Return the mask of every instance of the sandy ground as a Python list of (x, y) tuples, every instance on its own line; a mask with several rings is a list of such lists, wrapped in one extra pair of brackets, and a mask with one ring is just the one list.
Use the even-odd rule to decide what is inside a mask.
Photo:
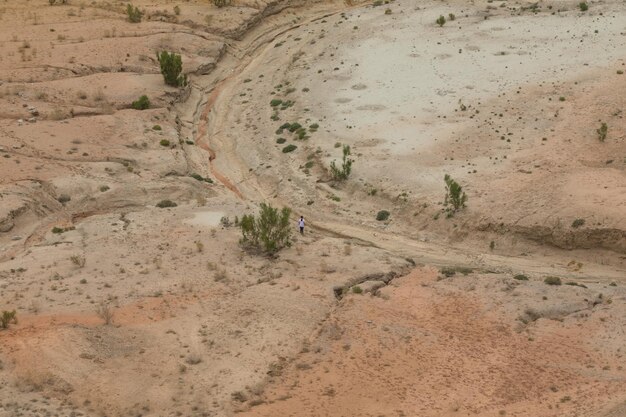
[[(346, 1), (237, 1), (221, 9), (201, 1), (134, 2), (145, 12), (141, 24), (126, 21), (123, 3), (73, 1), (52, 7), (44, 0), (22, 0), (0, 5), (0, 311), (16, 309), (19, 322), (0, 332), (0, 416), (423, 416), (626, 416), (626, 392), (623, 355), (626, 260), (625, 124), (623, 119), (625, 78), (624, 7), (618, 2), (593, 3), (582, 13), (575, 2), (431, 2), (395, 1), (378, 7)], [(307, 219), (307, 231), (273, 259), (242, 250), (234, 221), (264, 201), (288, 206)], [(154, 53), (165, 49), (180, 53), (191, 84), (181, 89), (165, 86)], [(460, 181), (468, 195), (468, 208), (447, 219), (442, 210), (445, 173)], [(350, 144), (355, 162), (348, 182), (332, 182), (327, 166), (341, 157), (341, 144)], [(129, 105), (142, 94), (150, 96), (151, 109), (137, 112)], [(280, 125), (298, 122), (307, 129), (302, 141)], [(609, 125), (606, 141), (597, 139), (601, 122)], [(564, 285), (547, 286), (545, 276), (559, 276)], [(392, 214), (386, 222), (374, 219), (383, 208)], [(174, 201), (177, 207), (157, 208), (158, 201)], [(449, 19), (442, 28), (433, 22), (441, 14)], [(292, 153), (281, 152), (288, 143), (298, 146)], [(273, 98), (288, 104), (271, 107)]]

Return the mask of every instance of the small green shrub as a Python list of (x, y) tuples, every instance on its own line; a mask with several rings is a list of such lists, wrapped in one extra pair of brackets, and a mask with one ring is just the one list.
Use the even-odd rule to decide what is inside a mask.
[(578, 228), (584, 225), (586, 220), (579, 218), (573, 221), (571, 227), (574, 228)]
[(157, 58), (160, 64), (160, 68), (166, 84), (175, 87), (185, 86), (187, 83), (187, 75), (181, 75), (182, 69), (182, 60), (181, 56), (173, 52), (169, 53), (166, 51), (162, 51), (161, 54), (157, 53)]
[(149, 99), (146, 95), (142, 95), (138, 100), (132, 102), (131, 107), (132, 109), (139, 110), (144, 110), (149, 109), (151, 104)]
[(617, 70), (617, 74), (620, 75), (624, 74), (624, 71), (622, 70)]
[(452, 13), (451, 13), (448, 15), (449, 21), (454, 21), (456, 18), (456, 16)]
[(561, 285), (562, 283), (560, 278), (555, 276), (548, 276), (544, 279), (544, 283), (548, 285)]
[(388, 219), (390, 215), (390, 212), (386, 210), (382, 210), (377, 213), (376, 218), (377, 221), (384, 221)]
[(385, 11), (385, 14), (388, 15), (392, 14), (392, 10), (389, 8), (388, 7)]
[(99, 187), (99, 189), (101, 192), (105, 192), (109, 190), (111, 188), (107, 185), (103, 185)]
[(513, 277), (515, 280), (526, 281), (528, 280), (528, 277), (526, 275), (522, 274), (517, 274)]
[(559, 101), (563, 102), (567, 99), (563, 96), (560, 96), (559, 99)]
[(585, 11), (587, 11), (589, 7), (587, 3), (585, 2), (580, 2), (578, 5), (579, 9), (584, 12)]
[(289, 153), (297, 149), (297, 146), (292, 144), (290, 144), (286, 146), (282, 149), (283, 154), (284, 153)]
[(194, 173), (190, 175), (190, 176), (198, 181), (210, 183), (213, 183), (213, 180), (209, 178), (202, 177), (200, 174)]
[(436, 23), (441, 27), (446, 23), (446, 20), (444, 16), (442, 15), (440, 15), (438, 19), (437, 17)]
[(608, 130), (608, 126), (607, 124), (603, 122), (600, 128), (596, 130), (598, 137), (601, 142), (604, 142), (607, 136)]
[(363, 291), (361, 287), (357, 285), (353, 287), (352, 288), (352, 292), (356, 294), (360, 294), (364, 292)]
[(168, 147), (170, 146), (170, 141), (166, 139), (163, 139), (159, 142), (161, 146)]
[(280, 137), (276, 139), (276, 143), (278, 144), (282, 144), (286, 142), (286, 139), (281, 137)]
[(270, 105), (273, 107), (276, 107), (282, 104), (284, 102), (280, 99), (274, 99), (270, 101)]
[(303, 127), (302, 126), (300, 123), (296, 122), (293, 123), (292, 122), (288, 128), (288, 129), (291, 133), (295, 132)]
[(467, 195), (463, 192), (462, 187), (447, 174), (443, 177), (446, 184), (446, 193), (444, 201), (444, 206), (448, 207), (448, 211), (449, 215), (451, 215), (464, 207), (467, 200)]
[(156, 204), (156, 207), (161, 208), (166, 208), (177, 207), (177, 205), (175, 202), (166, 199), (161, 201)]
[(65, 229), (61, 228), (55, 226), (55, 227), (52, 228), (52, 233), (57, 234), (59, 234), (65, 232)]
[(162, 131), (162, 127), (159, 125), (154, 125), (152, 128), (152, 130), (158, 131)]
[(174, 6), (173, 10), (176, 16), (180, 15), (181, 11), (180, 7), (177, 5), (175, 6)]
[(240, 225), (242, 233), (241, 244), (253, 248), (257, 249), (269, 254), (272, 254), (291, 244), (290, 239), (291, 232), (290, 219), (291, 210), (285, 207), (280, 210), (264, 203), (261, 203), (259, 216), (249, 215), (244, 215), (240, 221)]
[(65, 194), (61, 194), (57, 199), (60, 203), (64, 204), (70, 201), (71, 201), (71, 197), (69, 195)]
[(141, 21), (143, 14), (138, 8), (139, 7), (134, 7), (130, 4), (128, 4), (127, 7), (126, 11), (128, 18), (128, 20), (132, 23), (137, 23), (141, 22)]
[(372, 4), (373, 7), (377, 7), (383, 5), (383, 0), (375, 0)]
[(4, 329), (8, 329), (10, 323), (17, 324), (17, 319), (15, 310), (11, 311), (3, 311), (1, 315), (0, 316), (0, 328)]
[(216, 7), (221, 8), (226, 6), (230, 4), (230, 0), (212, 0), (213, 3)]
[(342, 163), (341, 168), (338, 168), (333, 160), (330, 165), (330, 169), (332, 178), (336, 181), (346, 181), (350, 174), (353, 160), (348, 157), (351, 155), (351, 150), (349, 145), (343, 145), (343, 151)]

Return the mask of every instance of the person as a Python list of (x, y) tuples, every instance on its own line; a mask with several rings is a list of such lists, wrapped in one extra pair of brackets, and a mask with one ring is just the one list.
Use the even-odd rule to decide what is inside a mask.
[(300, 234), (303, 235), (304, 231), (305, 222), (303, 218), (303, 216), (301, 216), (298, 222), (299, 227), (300, 231)]

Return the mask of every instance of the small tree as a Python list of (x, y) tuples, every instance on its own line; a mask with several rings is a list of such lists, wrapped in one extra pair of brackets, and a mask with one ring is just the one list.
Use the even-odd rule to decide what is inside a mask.
[(580, 2), (578, 6), (579, 6), (580, 10), (583, 11), (583, 12), (588, 10), (588, 4), (585, 2)]
[(334, 160), (331, 162), (330, 167), (331, 175), (335, 181), (342, 181), (346, 180), (349, 176), (351, 172), (351, 168), (353, 160), (348, 157), (351, 155), (351, 150), (349, 145), (343, 145), (343, 153), (342, 164), (341, 169), (337, 167)]
[(598, 137), (601, 142), (604, 142), (607, 136), (608, 130), (608, 126), (607, 124), (603, 122), (600, 128), (596, 130)]
[(113, 323), (114, 319), (114, 313), (109, 303), (104, 301), (100, 302), (95, 311), (97, 316), (103, 320), (105, 325), (109, 325)]
[(150, 102), (149, 98), (145, 95), (142, 95), (139, 99), (133, 102), (132, 101), (131, 107), (136, 110), (142, 110), (149, 109), (150, 107)]
[[(457, 211), (465, 207), (467, 199), (465, 192), (463, 192), (462, 187), (447, 174), (443, 177), (446, 184), (446, 195), (444, 200), (444, 204), (447, 208), (449, 216), (451, 216)], [(452, 206), (451, 208), (448, 206)]]
[(128, 16), (128, 20), (132, 23), (137, 23), (141, 22), (142, 17), (144, 13), (140, 11), (138, 7), (134, 7), (130, 4), (128, 4), (126, 10), (126, 12)]
[(242, 233), (241, 245), (248, 246), (257, 249), (269, 254), (275, 253), (281, 249), (290, 245), (291, 227), (290, 229), (289, 221), (291, 210), (285, 207), (280, 210), (264, 203), (261, 203), (259, 216), (249, 215), (244, 215), (240, 222)]
[(1, 315), (0, 316), (0, 328), (4, 329), (8, 328), (10, 323), (17, 324), (17, 319), (15, 310), (11, 311), (3, 311)]
[(175, 53), (169, 53), (166, 51), (162, 51), (161, 54), (157, 53), (157, 58), (160, 64), (161, 72), (167, 85), (176, 86), (174, 87), (185, 86), (187, 83), (187, 79), (186, 75), (180, 75), (182, 71), (182, 61), (181, 56)]
[(442, 15), (440, 15), (438, 19), (437, 17), (436, 23), (441, 27), (446, 23), (446, 20), (444, 16)]

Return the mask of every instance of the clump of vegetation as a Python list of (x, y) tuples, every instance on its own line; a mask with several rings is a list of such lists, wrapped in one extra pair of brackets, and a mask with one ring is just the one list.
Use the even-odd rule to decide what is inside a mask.
[(352, 292), (356, 294), (360, 294), (364, 292), (363, 291), (361, 287), (357, 285), (353, 287), (352, 288)]
[(213, 180), (207, 177), (206, 178), (201, 176), (200, 174), (194, 173), (190, 175), (190, 176), (198, 181), (210, 183), (213, 183)]
[(213, 3), (216, 7), (221, 8), (226, 6), (230, 4), (230, 0), (212, 0)]
[(392, 10), (389, 8), (388, 7), (385, 11), (385, 14), (388, 15), (392, 14)]
[(4, 329), (8, 329), (10, 323), (17, 324), (17, 320), (16, 311), (14, 310), (12, 311), (3, 311), (1, 315), (0, 316), (0, 328)]
[(131, 107), (132, 109), (139, 110), (144, 110), (149, 109), (151, 104), (149, 99), (146, 95), (142, 95), (138, 100), (132, 102)]
[(444, 267), (440, 268), (440, 273), (446, 277), (450, 277), (456, 275), (457, 271), (458, 272), (464, 275), (467, 275), (473, 272), (472, 268), (457, 266), (455, 267)]
[(584, 12), (585, 11), (587, 11), (589, 7), (587, 2), (580, 2), (578, 5), (579, 9)]
[(61, 228), (56, 226), (52, 228), (51, 232), (55, 234), (59, 234), (72, 230), (74, 230), (74, 227)]
[(284, 102), (280, 99), (273, 99), (270, 101), (270, 105), (273, 107), (276, 107), (282, 104)]
[(99, 187), (99, 189), (101, 192), (105, 192), (109, 190), (111, 188), (107, 185), (103, 185)]
[(586, 220), (579, 218), (573, 221), (571, 227), (574, 228), (578, 228), (584, 225)]
[(515, 280), (526, 281), (528, 280), (528, 277), (526, 275), (522, 274), (517, 274), (513, 277)]
[(390, 215), (390, 212), (386, 210), (382, 210), (377, 213), (376, 218), (377, 221), (384, 221), (388, 219)]
[(292, 144), (290, 144), (286, 146), (282, 149), (283, 154), (284, 153), (289, 153), (297, 149), (297, 146)]
[(180, 15), (181, 11), (180, 7), (177, 5), (175, 5), (173, 9), (174, 12), (176, 16)]
[(350, 174), (353, 161), (349, 156), (351, 155), (351, 150), (349, 145), (343, 145), (343, 152), (342, 163), (341, 168), (337, 167), (335, 161), (333, 160), (330, 165), (330, 169), (332, 178), (336, 181), (342, 181), (347, 180)]
[(598, 137), (601, 142), (604, 142), (607, 136), (608, 130), (608, 125), (604, 122), (603, 121), (600, 128), (596, 130)]
[(441, 15), (436, 19), (436, 22), (441, 28), (446, 22), (445, 16)]
[(276, 139), (276, 143), (278, 144), (282, 144), (286, 142), (286, 139), (281, 137), (280, 137)]
[(64, 204), (70, 201), (71, 201), (71, 197), (69, 195), (65, 194), (61, 194), (57, 199), (60, 203)]
[(114, 314), (112, 309), (110, 305), (102, 300), (98, 306), (95, 311), (96, 315), (103, 320), (105, 325), (109, 325), (113, 323), (114, 318)]
[(130, 4), (128, 4), (127, 7), (126, 11), (128, 18), (128, 20), (132, 23), (137, 23), (141, 22), (142, 17), (144, 13), (140, 11), (138, 7), (134, 7)]
[(161, 201), (156, 204), (156, 207), (161, 208), (166, 208), (177, 207), (177, 204), (174, 202), (170, 200), (166, 199)]
[(447, 173), (444, 177), (444, 180), (446, 184), (446, 193), (443, 205), (447, 207), (448, 215), (450, 217), (456, 212), (464, 207), (467, 200), (467, 196), (460, 185), (450, 177)]
[(159, 125), (154, 125), (152, 128), (153, 130), (158, 131), (162, 131), (162, 127)]
[(80, 255), (72, 255), (70, 258), (71, 262), (75, 265), (80, 268), (82, 268), (85, 266), (86, 262), (86, 260), (84, 256)]
[(170, 141), (166, 139), (163, 139), (159, 142), (161, 146), (168, 147), (170, 146)]
[(291, 231), (289, 218), (291, 213), (290, 209), (285, 207), (280, 210), (264, 203), (261, 203), (259, 216), (249, 215), (244, 215), (240, 222), (242, 234), (241, 244), (253, 248), (257, 249), (269, 254), (275, 253), (281, 249), (291, 245), (290, 239)]
[(548, 285), (557, 285), (557, 286), (562, 284), (562, 282), (560, 278), (555, 276), (548, 276), (544, 279), (544, 283)]
[(448, 16), (450, 21), (454, 21), (456, 18), (455, 14), (451, 13)]
[(157, 53), (157, 58), (160, 64), (161, 72), (164, 78), (165, 84), (176, 87), (185, 86), (187, 83), (187, 75), (181, 75), (182, 69), (182, 60), (181, 56), (173, 52), (169, 53), (166, 51), (162, 51), (161, 54)]

